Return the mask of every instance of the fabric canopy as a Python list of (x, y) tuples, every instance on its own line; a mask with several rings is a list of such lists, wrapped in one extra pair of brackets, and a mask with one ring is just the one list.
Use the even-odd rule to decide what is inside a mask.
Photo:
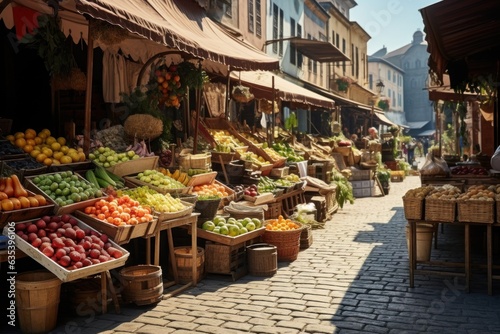
[(279, 68), (279, 60), (268, 56), (251, 45), (232, 37), (207, 16), (205, 10), (192, 0), (75, 0), (77, 11), (122, 27), (146, 39), (186, 53), (193, 56), (229, 66), (233, 69), (250, 70), (273, 70)]
[(392, 126), (397, 126), (397, 124), (393, 122), (386, 117), (384, 113), (380, 112), (374, 112), (374, 116), (378, 119), (379, 122), (385, 125)]
[(290, 40), (291, 44), (300, 52), (305, 56), (313, 60), (320, 62), (327, 62), (346, 61), (351, 60), (339, 50), (336, 46), (331, 43), (324, 41), (305, 39), (296, 37), (291, 39)]
[(271, 101), (273, 99), (272, 82), (274, 76), (274, 85), (277, 99), (292, 102), (319, 107), (328, 108), (334, 108), (334, 102), (332, 99), (325, 97), (305, 88), (283, 78), (272, 72), (266, 71), (243, 71), (239, 72), (232, 72), (230, 77), (234, 80), (240, 80), (242, 85), (250, 87), (250, 90), (256, 98), (264, 98)]

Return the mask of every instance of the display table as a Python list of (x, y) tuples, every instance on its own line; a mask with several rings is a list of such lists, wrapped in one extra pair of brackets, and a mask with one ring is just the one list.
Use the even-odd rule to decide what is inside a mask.
[[(155, 238), (154, 251), (154, 265), (159, 265), (160, 261), (159, 257), (160, 253), (160, 232), (167, 229), (167, 234), (170, 260), (172, 264), (172, 270), (174, 281), (167, 283), (165, 287), (169, 287), (173, 285), (178, 284), (179, 280), (178, 275), (174, 250), (174, 246), (172, 232), (172, 228), (179, 227), (186, 227), (190, 226), (192, 253), (192, 281), (184, 285), (167, 295), (166, 298), (173, 296), (178, 293), (183, 291), (189, 287), (196, 286), (197, 268), (196, 262), (197, 252), (197, 222), (199, 213), (192, 213), (189, 215), (174, 219), (162, 221), (156, 233), (153, 237)], [(147, 242), (146, 257), (146, 261), (149, 265), (151, 262), (151, 247), (149, 242)]]
[[(431, 275), (432, 274), (465, 277), (466, 285), (466, 292), (470, 291), (471, 268), (470, 251), (470, 226), (475, 225), (486, 226), (486, 235), (487, 261), (486, 265), (487, 271), (487, 276), (488, 294), (492, 295), (492, 279), (500, 279), (500, 276), (492, 276), (493, 263), (492, 259), (493, 255), (492, 248), (492, 226), (500, 226), (500, 224), (470, 223), (471, 222), (441, 222), (426, 221), (426, 223), (439, 224), (452, 224), (464, 226), (464, 263), (436, 261), (417, 261), (416, 224), (423, 220), (408, 220), (409, 227), (409, 264), (410, 286), (412, 289), (414, 286), (414, 278), (415, 274)], [(418, 263), (424, 264), (430, 266), (443, 267), (456, 267), (463, 268), (463, 271), (426, 270), (417, 268)]]

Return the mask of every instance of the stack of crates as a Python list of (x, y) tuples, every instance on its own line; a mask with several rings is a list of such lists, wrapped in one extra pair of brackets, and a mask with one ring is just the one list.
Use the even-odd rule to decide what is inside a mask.
[(352, 169), (352, 174), (350, 180), (351, 184), (353, 188), (353, 196), (356, 198), (366, 197), (370, 197), (375, 195), (375, 183), (373, 179), (373, 170), (362, 170)]

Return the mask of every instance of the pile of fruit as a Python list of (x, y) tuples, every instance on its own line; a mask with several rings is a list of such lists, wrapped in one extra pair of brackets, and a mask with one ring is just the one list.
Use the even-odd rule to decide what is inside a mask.
[(185, 206), (182, 202), (180, 198), (173, 198), (169, 193), (163, 194), (159, 193), (153, 189), (152, 189), (147, 186), (142, 186), (140, 187), (132, 188), (118, 191), (117, 194), (119, 196), (127, 195), (131, 198), (137, 201), (142, 205), (152, 207), (155, 211), (163, 213), (172, 213), (181, 211), (187, 208)]
[(254, 163), (258, 165), (267, 165), (271, 164), (271, 163), (261, 156), (253, 152), (248, 151), (246, 152), (241, 152), (240, 155), (241, 159), (247, 161)]
[(67, 144), (67, 140), (63, 137), (54, 138), (49, 129), (44, 129), (37, 133), (34, 129), (27, 129), (23, 132), (16, 132), (15, 134), (6, 136), (9, 141), (24, 152), (30, 154), (35, 160), (48, 166), (52, 165), (65, 164), (85, 161), (86, 157), (82, 148), (70, 148)]
[(83, 212), (91, 217), (92, 217), (116, 226), (135, 225), (149, 222), (153, 220), (152, 209), (148, 206), (142, 205), (136, 200), (127, 195), (123, 195), (116, 198), (112, 196), (109, 196), (105, 199), (101, 199), (94, 204), (84, 208)]
[(426, 199), (431, 199), (448, 200), (454, 200), (461, 194), (461, 190), (457, 187), (449, 184), (447, 184), (440, 187), (436, 187), (431, 191), (429, 193), (426, 197)]
[(185, 188), (185, 185), (171, 177), (168, 176), (157, 170), (149, 170), (149, 169), (137, 174), (136, 178), (141, 181), (161, 189), (176, 189)]
[(37, 194), (31, 195), (22, 185), (17, 175), (13, 174), (9, 177), (4, 177), (0, 178), (0, 211), (9, 211), (23, 209), (33, 207), (43, 206), (47, 204), (47, 200), (44, 196)]
[(472, 175), (485, 176), (489, 175), (489, 173), (487, 169), (483, 167), (479, 166), (472, 166), (460, 165), (462, 166), (458, 166), (450, 168), (451, 174), (454, 175)]
[(262, 149), (267, 153), (267, 154), (271, 160), (276, 161), (284, 159), (285, 157), (280, 154), (272, 148), (270, 147), (266, 147)]
[(103, 196), (103, 193), (100, 188), (89, 182), (80, 176), (70, 171), (63, 171), (58, 173), (46, 174), (41, 174), (29, 180), (55, 202), (59, 206), (64, 206), (94, 198), (98, 198)]
[(37, 220), (23, 223), (19, 223), (15, 225), (16, 232), (17, 236), (21, 238), (39, 250), (46, 256), (61, 266), (69, 270), (73, 270), (117, 259), (123, 256), (123, 252), (115, 247), (109, 242), (106, 234), (100, 234), (93, 230), (79, 228), (77, 219), (67, 214), (62, 215), (50, 216), (44, 216)]
[(23, 150), (16, 146), (15, 146), (13, 141), (9, 141), (0, 141), (0, 157), (5, 157), (23, 154), (25, 153)]
[(266, 230), (273, 231), (287, 231), (292, 230), (299, 229), (303, 226), (302, 225), (295, 222), (288, 218), (285, 219), (282, 215), (279, 215), (278, 218), (274, 219), (270, 219), (266, 221), (266, 225), (265, 226)]
[(181, 85), (181, 78), (177, 70), (177, 66), (173, 64), (169, 66), (164, 65), (160, 66), (155, 72), (156, 80), (158, 84), (158, 88), (162, 94), (165, 102), (166, 106), (180, 107), (180, 100), (185, 93)]
[(217, 144), (216, 150), (220, 152), (229, 152), (234, 151), (238, 148), (245, 147), (245, 144), (226, 130), (220, 130), (210, 129), (209, 131), (212, 136)]
[(281, 156), (285, 157), (287, 160), (287, 162), (299, 162), (304, 160), (303, 156), (297, 155), (294, 149), (295, 148), (290, 147), (290, 145), (286, 143), (274, 143), (273, 145), (273, 149)]
[(487, 185), (472, 185), (463, 193), (458, 196), (457, 200), (460, 201), (465, 201), (469, 200), (474, 201), (494, 201), (495, 199), (495, 195), (496, 195), (494, 191), (486, 186)]
[(98, 165), (103, 167), (108, 168), (117, 164), (117, 163), (124, 162), (131, 160), (135, 160), (141, 158), (141, 156), (137, 154), (134, 150), (131, 150), (124, 152), (119, 153), (108, 147), (100, 147), (89, 154), (89, 159)]
[(259, 195), (259, 191), (258, 190), (257, 185), (253, 184), (244, 189), (244, 195), (246, 196), (255, 197)]
[(262, 227), (262, 220), (255, 218), (248, 218), (238, 219), (231, 217), (226, 219), (225, 217), (219, 216), (215, 216), (212, 220), (206, 221), (201, 225), (203, 230), (223, 235), (234, 237), (253, 231)]
[(203, 198), (223, 198), (229, 196), (229, 193), (228, 193), (226, 188), (222, 185), (214, 182), (215, 183), (194, 186), (192, 190), (192, 193), (198, 195), (198, 200), (203, 200)]
[(37, 161), (31, 157), (25, 157), (27, 158), (11, 160), (7, 160), (3, 162), (7, 168), (17, 171), (29, 170), (33, 170), (41, 168), (46, 166), (44, 164)]
[(190, 179), (190, 177), (188, 173), (177, 170), (173, 173), (171, 173), (169, 169), (161, 167), (157, 169), (163, 174), (181, 183), (185, 186), (187, 185)]
[(403, 198), (414, 198), (423, 199), (436, 187), (428, 185), (427, 186), (423, 186), (415, 188), (409, 189), (405, 194)]

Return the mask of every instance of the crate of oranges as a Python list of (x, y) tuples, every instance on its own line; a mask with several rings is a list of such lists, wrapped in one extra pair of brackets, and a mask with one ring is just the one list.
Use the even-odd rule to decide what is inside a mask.
[(297, 259), (300, 248), (300, 236), (304, 226), (300, 223), (279, 215), (277, 219), (269, 219), (265, 221), (265, 230), (262, 236), (263, 242), (277, 246), (277, 255), (278, 261), (293, 261)]

